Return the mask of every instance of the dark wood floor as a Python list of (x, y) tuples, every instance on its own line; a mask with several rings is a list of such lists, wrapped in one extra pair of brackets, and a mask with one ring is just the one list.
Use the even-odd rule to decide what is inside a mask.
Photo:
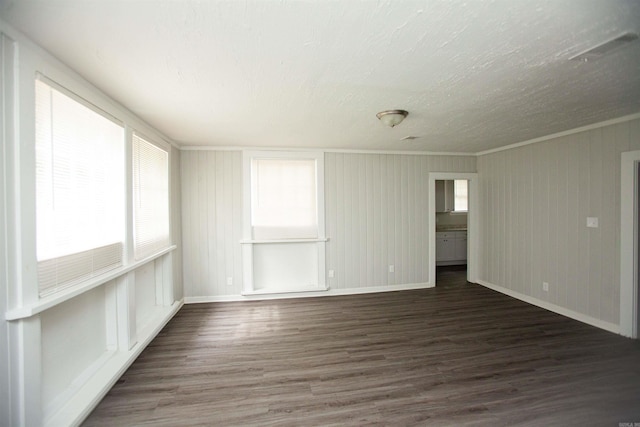
[(85, 426), (184, 426), (188, 425), (243, 426), (447, 425), (616, 426), (625, 422), (640, 422), (640, 343), (580, 323), (518, 301), (464, 280), (464, 272), (450, 270), (440, 271), (435, 289), (352, 296), (252, 302), (186, 305), (135, 362), (85, 422)]

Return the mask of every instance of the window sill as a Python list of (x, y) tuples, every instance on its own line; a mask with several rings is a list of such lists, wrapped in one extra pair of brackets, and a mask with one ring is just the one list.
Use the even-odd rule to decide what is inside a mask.
[(257, 244), (280, 243), (306, 243), (323, 242), (327, 242), (330, 238), (304, 238), (300, 239), (257, 239), (253, 240), (249, 239), (240, 241), (240, 244)]
[(152, 261), (176, 249), (177, 245), (173, 245), (155, 254), (143, 259), (110, 271), (102, 275), (92, 278), (81, 284), (70, 287), (42, 298), (33, 303), (7, 311), (4, 318), (8, 321), (12, 321), (31, 317), (82, 294), (100, 286), (138, 268), (143, 265)]

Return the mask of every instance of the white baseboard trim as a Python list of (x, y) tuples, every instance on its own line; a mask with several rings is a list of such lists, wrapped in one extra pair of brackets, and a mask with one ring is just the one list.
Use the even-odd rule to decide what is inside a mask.
[(44, 421), (45, 426), (76, 426), (80, 425), (140, 354), (179, 310), (184, 304), (184, 300), (180, 300), (167, 307), (138, 335), (138, 342), (128, 351), (117, 351), (89, 378), (61, 408)]
[(556, 313), (564, 316), (608, 331), (613, 333), (620, 334), (620, 329), (619, 325), (601, 320), (542, 300), (487, 282), (482, 280), (478, 280), (477, 283), (483, 286), (506, 295), (522, 301)]
[(416, 283), (414, 284), (405, 284), (385, 286), (378, 286), (354, 288), (334, 289), (329, 288), (328, 290), (313, 292), (287, 293), (261, 294), (232, 295), (212, 296), (184, 297), (185, 304), (220, 302), (248, 301), (299, 298), (335, 296), (400, 291), (407, 290), (425, 289), (434, 287), (434, 285), (427, 283)]
[(308, 287), (310, 288), (305, 288), (293, 290), (285, 289), (262, 289), (249, 292), (244, 292), (240, 295), (245, 296), (263, 295), (280, 294), (289, 294), (312, 293), (325, 292), (329, 289), (325, 287)]

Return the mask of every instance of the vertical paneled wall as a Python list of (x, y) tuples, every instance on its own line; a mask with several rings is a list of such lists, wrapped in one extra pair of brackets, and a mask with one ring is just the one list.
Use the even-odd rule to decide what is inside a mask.
[[(428, 176), (429, 172), (475, 172), (475, 157), (406, 155), (326, 153), (325, 158), (325, 174), (326, 232), (329, 239), (327, 246), (327, 270), (335, 270), (335, 277), (326, 279), (331, 289), (340, 289), (422, 283), (428, 282)], [(389, 265), (394, 265), (394, 273), (389, 272)]]
[[(185, 297), (198, 297), (232, 295), (240, 295), (242, 287), (242, 271), (240, 242), (242, 235), (242, 153), (238, 151), (183, 151), (181, 155), (182, 183), (182, 214), (184, 286)], [(232, 284), (228, 285), (228, 277)]]
[(170, 214), (172, 243), (178, 246), (177, 250), (172, 253), (172, 266), (174, 290), (174, 299), (178, 301), (182, 299), (184, 295), (183, 288), (182, 257), (182, 224), (181, 173), (180, 162), (181, 151), (175, 147), (171, 147), (171, 153), (170, 157), (171, 161), (170, 170), (171, 184), (170, 191), (171, 196), (170, 207)]
[[(620, 152), (640, 149), (640, 119), (591, 130), (521, 147), (478, 157), (481, 211), (479, 278), (484, 281), (573, 311), (612, 324), (619, 324)], [(599, 228), (586, 228), (586, 217), (598, 217)], [(542, 282), (549, 282), (549, 292), (543, 291)]]
[[(335, 277), (326, 279), (331, 289), (348, 289), (364, 287), (420, 283), (428, 282), (428, 172), (476, 172), (476, 157), (442, 156), (326, 153), (325, 158), (325, 205), (326, 233), (330, 240), (327, 245), (327, 269), (335, 270)], [(240, 246), (242, 211), (241, 153), (230, 151), (182, 151), (182, 173), (184, 285), (186, 297), (201, 298), (240, 294), (242, 287)], [(395, 272), (390, 274), (387, 267), (394, 264)], [(229, 277), (233, 285), (227, 285)]]

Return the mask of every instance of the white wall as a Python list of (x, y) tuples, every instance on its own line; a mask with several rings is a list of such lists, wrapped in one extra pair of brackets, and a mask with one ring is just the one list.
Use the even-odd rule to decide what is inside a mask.
[(86, 293), (46, 311), (41, 315), (42, 333), (42, 346), (45, 351), (42, 358), (42, 396), (45, 415), (50, 407), (53, 411), (57, 406), (55, 401), (68, 399), (66, 391), (73, 388), (74, 382), (95, 364), (100, 363), (107, 350), (105, 304), (105, 289), (101, 287)]
[[(593, 324), (615, 331), (619, 322), (620, 152), (640, 149), (640, 120), (632, 120), (478, 157), (478, 165), (481, 205), (479, 277), (482, 281), (537, 304), (544, 305)], [(586, 228), (586, 217), (599, 217), (599, 228)], [(549, 292), (542, 291), (542, 281), (549, 282)]]
[(184, 294), (183, 290), (182, 249), (181, 245), (182, 239), (182, 208), (181, 185), (181, 170), (180, 166), (181, 162), (181, 151), (175, 147), (171, 147), (170, 158), (170, 191), (171, 195), (170, 208), (171, 234), (173, 244), (178, 245), (178, 250), (173, 252), (172, 262), (173, 280), (174, 287), (173, 291), (175, 300), (182, 300)]
[[(240, 295), (242, 288), (241, 240), (242, 231), (242, 153), (238, 151), (183, 151), (181, 156), (182, 186), (183, 275), (185, 297), (233, 295)], [(233, 281), (232, 287), (226, 284), (226, 277), (231, 277)]]
[[(5, 231), (6, 217), (5, 210), (7, 206), (5, 170), (4, 166), (6, 161), (7, 149), (7, 141), (6, 134), (11, 132), (8, 123), (12, 122), (12, 115), (6, 113), (6, 103), (12, 104), (9, 94), (2, 90), (0, 101), (0, 217), (0, 313), (4, 313), (8, 309), (7, 293), (8, 285), (7, 252), (7, 236)], [(0, 425), (7, 425), (11, 415), (11, 406), (9, 364), (9, 342), (8, 325), (4, 317), (0, 315), (0, 415)], [(12, 83), (7, 81), (11, 76), (11, 61), (6, 59), (13, 55), (11, 42), (7, 40), (4, 35), (0, 33), (0, 87), (12, 86)]]
[[(34, 79), (38, 71), (123, 123), (128, 133), (135, 129), (168, 149), (170, 141), (67, 67), (0, 20), (2, 38), (2, 108), (0, 112), (2, 135), (0, 197), (1, 202), (0, 221), (0, 311), (0, 425), (66, 425), (79, 423), (144, 348), (181, 306), (174, 296), (182, 297), (180, 249), (160, 254), (152, 261), (125, 260), (124, 266), (99, 277), (44, 298), (39, 297), (36, 273), (35, 228), (35, 113)], [(173, 241), (180, 244), (180, 187), (179, 150), (171, 147), (171, 228)]]
[[(407, 284), (424, 283), (428, 282), (428, 220), (427, 201), (429, 172), (475, 172), (476, 157), (379, 154), (351, 154), (325, 153), (325, 203), (326, 233), (330, 240), (327, 244), (327, 269), (335, 270), (335, 277), (327, 280), (331, 289), (354, 291), (366, 287), (382, 287)], [(241, 153), (237, 151), (182, 151), (183, 245), (184, 279), (185, 297), (190, 298), (240, 295), (242, 288), (241, 249), (240, 245), (242, 212)], [(395, 265), (395, 273), (388, 273), (388, 264)], [(233, 277), (233, 286), (226, 285), (226, 277)]]
[[(428, 262), (429, 257), (428, 198), (428, 173), (433, 172), (475, 172), (476, 158), (467, 156), (443, 156), (327, 153), (325, 157), (326, 233), (330, 239), (327, 245), (327, 269), (335, 269), (335, 277), (327, 279), (331, 289), (350, 289), (364, 287), (427, 283), (429, 279)], [(388, 273), (389, 265), (394, 265), (394, 273)]]

